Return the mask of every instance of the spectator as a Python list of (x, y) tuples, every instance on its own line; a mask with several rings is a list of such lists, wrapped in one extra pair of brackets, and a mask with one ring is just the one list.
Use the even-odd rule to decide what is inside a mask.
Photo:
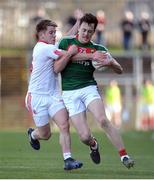
[(126, 50), (130, 50), (131, 48), (131, 43), (133, 34), (134, 22), (134, 17), (132, 12), (130, 11), (126, 11), (125, 14), (125, 18), (122, 20), (121, 25), (122, 30), (123, 34), (123, 48)]
[(144, 130), (149, 130), (153, 128), (154, 128), (154, 86), (150, 80), (146, 80), (143, 85), (141, 89), (140, 95), (141, 109), (140, 108), (141, 113), (141, 117), (139, 125), (139, 129)]
[(142, 40), (141, 49), (150, 49), (150, 46), (148, 42), (148, 38), (150, 30), (150, 23), (149, 14), (146, 12), (142, 12), (141, 15), (141, 19), (140, 19), (138, 24), (139, 26), (139, 28), (141, 35)]
[(99, 44), (103, 44), (104, 46), (105, 43), (104, 34), (106, 19), (105, 14), (103, 10), (98, 10), (96, 14), (97, 20), (98, 20), (98, 24), (96, 30), (96, 43)]
[(120, 128), (121, 126), (121, 111), (122, 107), (121, 102), (121, 94), (120, 89), (116, 80), (112, 80), (110, 83), (109, 88), (108, 86), (105, 92), (106, 107), (108, 114), (109, 112), (110, 119), (116, 127)]

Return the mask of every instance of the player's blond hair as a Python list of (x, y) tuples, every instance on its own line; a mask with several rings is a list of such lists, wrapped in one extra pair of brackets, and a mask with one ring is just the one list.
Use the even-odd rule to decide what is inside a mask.
[(48, 29), (46, 28), (49, 26), (57, 27), (57, 24), (54, 22), (50, 20), (46, 19), (43, 20), (41, 20), (36, 26), (36, 34), (35, 32), (36, 40), (40, 39), (39, 38), (39, 34), (38, 36), (39, 32), (40, 32)]

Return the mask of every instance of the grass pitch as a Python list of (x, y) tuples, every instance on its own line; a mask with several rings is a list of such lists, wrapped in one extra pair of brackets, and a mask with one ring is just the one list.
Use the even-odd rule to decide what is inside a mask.
[(38, 151), (33, 150), (29, 145), (27, 136), (26, 132), (0, 132), (0, 179), (121, 179), (119, 178), (126, 179), (150, 179), (154, 178), (154, 140), (152, 137), (152, 132), (132, 132), (122, 133), (123, 138), (128, 152), (134, 159), (136, 163), (134, 168), (129, 170), (124, 167), (120, 161), (118, 154), (115, 149), (110, 143), (105, 135), (101, 132), (93, 133), (98, 140), (100, 145), (100, 151), (102, 160), (100, 165), (96, 165), (90, 160), (88, 147), (82, 144), (81, 143), (76, 133), (71, 133), (72, 139), (72, 147), (73, 157), (77, 159), (82, 161), (84, 164), (82, 168), (77, 170), (67, 171), (63, 171), (63, 160), (60, 147), (58, 142), (59, 140), (58, 133), (54, 133), (52, 138), (48, 141), (41, 141), (41, 149)]

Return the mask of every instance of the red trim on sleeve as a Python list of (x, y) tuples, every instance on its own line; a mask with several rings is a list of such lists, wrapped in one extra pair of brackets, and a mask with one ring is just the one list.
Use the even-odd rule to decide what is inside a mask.
[(60, 54), (61, 56), (61, 51), (57, 50), (55, 50), (54, 53), (59, 56)]
[(42, 42), (46, 44), (50, 44), (47, 42), (42, 40), (38, 40), (38, 42)]

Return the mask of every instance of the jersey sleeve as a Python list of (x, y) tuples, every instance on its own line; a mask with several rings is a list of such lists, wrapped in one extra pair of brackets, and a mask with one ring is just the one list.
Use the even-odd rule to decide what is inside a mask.
[(47, 56), (53, 59), (58, 59), (61, 53), (61, 50), (56, 47), (58, 46), (50, 45), (49, 45), (47, 49)]
[(105, 47), (100, 45), (98, 45), (96, 49), (99, 51), (107, 51), (109, 50)]

